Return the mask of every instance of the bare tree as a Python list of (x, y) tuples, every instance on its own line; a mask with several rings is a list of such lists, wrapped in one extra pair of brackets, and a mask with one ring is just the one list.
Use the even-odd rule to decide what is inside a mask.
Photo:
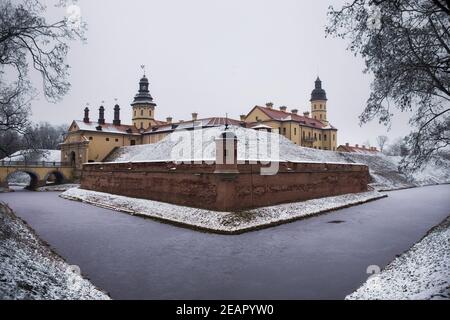
[(404, 157), (408, 155), (409, 151), (407, 145), (405, 141), (405, 138), (398, 138), (391, 144), (386, 147), (385, 148), (385, 154), (389, 155), (390, 156), (400, 156)]
[(384, 148), (388, 140), (388, 137), (385, 135), (381, 135), (376, 138), (376, 139), (378, 147), (379, 147), (381, 152), (385, 151), (384, 150)]
[[(69, 42), (73, 40), (84, 40), (85, 24), (80, 20), (78, 21), (65, 17), (55, 22), (49, 22), (45, 17), (46, 7), (38, 0), (0, 0), (0, 133), (12, 130), (23, 135), (30, 124), (28, 120), (30, 112), (30, 102), (36, 95), (36, 91), (31, 84), (29, 77), (29, 71), (34, 70), (40, 73), (42, 80), (44, 96), (51, 102), (57, 102), (68, 92), (70, 85), (67, 79), (69, 67), (66, 62), (66, 58), (69, 48)], [(54, 5), (61, 6), (66, 5), (66, 0), (58, 0)]]
[(408, 154), (403, 160), (402, 165), (404, 169), (416, 170), (428, 161), (442, 149), (447, 149), (450, 144), (450, 0), (354, 0), (337, 10), (330, 6), (329, 15), (330, 21), (326, 31), (327, 35), (350, 39), (349, 50), (362, 56), (366, 64), (365, 72), (371, 72), (374, 77), (367, 105), (360, 118), (362, 124), (375, 118), (390, 127), (393, 108), (411, 113), (410, 122), (413, 131), (405, 140), (409, 150)]
[(31, 144), (37, 149), (45, 149), (54, 150), (59, 149), (59, 144), (63, 142), (63, 134), (67, 132), (68, 126), (64, 125), (54, 126), (46, 122), (43, 122), (30, 128), (26, 134), (26, 137)]

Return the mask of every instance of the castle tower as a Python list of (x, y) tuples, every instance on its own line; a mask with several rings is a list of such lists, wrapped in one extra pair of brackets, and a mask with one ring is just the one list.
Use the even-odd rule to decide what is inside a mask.
[(154, 114), (156, 105), (153, 101), (153, 99), (149, 91), (149, 82), (147, 78), (144, 74), (139, 83), (139, 90), (131, 104), (133, 111), (132, 121), (134, 126), (139, 129), (148, 129), (154, 122)]
[(315, 87), (311, 94), (311, 114), (312, 118), (316, 119), (323, 122), (326, 126), (328, 124), (327, 115), (327, 111), (326, 107), (327, 103), (326, 91), (322, 87), (322, 82), (318, 76), (315, 82)]

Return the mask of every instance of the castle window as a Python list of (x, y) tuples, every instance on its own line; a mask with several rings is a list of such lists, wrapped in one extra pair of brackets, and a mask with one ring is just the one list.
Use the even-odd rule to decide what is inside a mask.
[(322, 121), (322, 114), (320, 114), (320, 118)]
[(136, 145), (136, 141), (134, 140), (130, 140), (130, 145), (132, 146)]
[(328, 135), (324, 134), (324, 141), (327, 141), (327, 136)]
[(322, 104), (320, 104), (319, 106), (320, 110), (322, 108)]
[(116, 137), (115, 142), (119, 142), (119, 139), (117, 138)]
[(321, 134), (319, 134), (319, 138), (320, 142), (322, 139), (321, 138)]
[(303, 131), (302, 134), (303, 139), (305, 139), (305, 131)]
[(110, 141), (110, 140), (107, 136), (106, 141)]
[(314, 110), (318, 109), (317, 108), (317, 105), (314, 105)]
[(335, 141), (335, 135), (333, 133), (333, 141)]
[(151, 118), (152, 114), (152, 111), (150, 109), (149, 111), (149, 115)]
[(283, 128), (283, 135), (286, 135), (286, 128)]
[(136, 110), (134, 110), (134, 116), (136, 116)]
[(93, 140), (93, 137), (89, 137), (89, 140)]
[(144, 114), (144, 110), (141, 110), (141, 116), (145, 115)]
[(143, 129), (143, 122), (140, 123), (140, 128)]
[(314, 133), (314, 139), (317, 140), (317, 135), (318, 134)]
[(294, 135), (298, 134), (297, 133), (297, 131), (295, 127), (294, 129)]

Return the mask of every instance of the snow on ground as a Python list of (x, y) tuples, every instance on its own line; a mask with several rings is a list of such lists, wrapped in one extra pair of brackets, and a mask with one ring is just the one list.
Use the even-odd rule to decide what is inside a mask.
[(101, 291), (77, 273), (77, 269), (69, 265), (38, 238), (36, 234), (6, 206), (0, 203), (0, 300), (47, 299), (82, 300), (86, 299), (105, 300), (110, 299), (108, 295)]
[(30, 150), (24, 150), (18, 151), (14, 153), (9, 157), (4, 158), (0, 160), (1, 161), (22, 161), (26, 160), (33, 161), (61, 162), (61, 150), (56, 150), (42, 149), (34, 150), (28, 149)]
[(417, 243), (410, 249), (392, 262), (383, 270), (379, 274), (371, 276), (360, 288), (350, 295), (345, 299), (411, 300), (434, 299), (450, 299), (450, 215), (445, 221), (435, 228), (430, 231), (422, 240)]
[(385, 197), (385, 195), (375, 191), (337, 196), (259, 208), (240, 212), (223, 212), (187, 207), (144, 199), (140, 199), (75, 188), (64, 192), (60, 196), (67, 199), (81, 201), (102, 207), (135, 215), (143, 216), (213, 232), (229, 234), (238, 233), (288, 222), (340, 208), (358, 204)]
[(59, 191), (57, 192), (66, 191), (72, 188), (77, 188), (81, 185), (77, 184), (62, 184), (58, 185), (51, 185), (38, 188), (37, 191), (44, 192), (54, 192)]
[[(260, 159), (265, 160), (269, 159), (296, 162), (359, 163), (368, 166), (373, 180), (371, 185), (378, 190), (390, 190), (431, 184), (450, 183), (450, 161), (443, 159), (439, 165), (431, 163), (422, 170), (409, 177), (399, 172), (398, 167), (401, 157), (391, 157), (381, 154), (368, 154), (337, 152), (307, 148), (298, 146), (285, 137), (276, 133), (268, 133), (235, 126), (230, 126), (229, 130), (235, 133), (238, 139), (238, 161)], [(107, 161), (112, 162), (172, 161), (178, 161), (186, 159), (201, 159), (205, 161), (213, 161), (215, 157), (215, 144), (214, 139), (224, 131), (224, 126), (196, 130), (175, 132), (157, 143), (119, 148), (108, 157)], [(188, 149), (197, 150), (187, 153)], [(193, 145), (196, 148), (188, 148)]]

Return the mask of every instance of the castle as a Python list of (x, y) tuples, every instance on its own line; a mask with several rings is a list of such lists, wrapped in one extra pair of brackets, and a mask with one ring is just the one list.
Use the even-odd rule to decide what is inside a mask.
[(156, 143), (164, 138), (175, 130), (215, 127), (227, 124), (241, 126), (258, 130), (278, 132), (299, 146), (335, 151), (337, 144), (337, 129), (330, 124), (327, 117), (327, 98), (326, 93), (319, 78), (315, 81), (315, 87), (311, 94), (311, 112), (305, 112), (301, 116), (295, 108), (289, 112), (285, 106), (275, 109), (272, 103), (268, 103), (264, 106), (255, 106), (247, 115), (241, 115), (240, 120), (236, 120), (223, 117), (214, 117), (198, 119), (198, 113), (192, 113), (192, 120), (173, 122), (170, 117), (164, 121), (156, 120), (155, 113), (157, 105), (150, 93), (148, 79), (144, 74), (139, 83), (139, 89), (131, 104), (132, 110), (132, 125), (123, 124), (120, 118), (120, 106), (116, 104), (114, 108), (114, 118), (111, 124), (105, 121), (105, 106), (100, 106), (97, 122), (90, 119), (89, 108), (85, 107), (83, 120), (77, 120), (73, 121), (61, 146), (61, 162), (71, 162), (77, 169), (81, 169), (83, 163), (102, 162), (117, 147)]

